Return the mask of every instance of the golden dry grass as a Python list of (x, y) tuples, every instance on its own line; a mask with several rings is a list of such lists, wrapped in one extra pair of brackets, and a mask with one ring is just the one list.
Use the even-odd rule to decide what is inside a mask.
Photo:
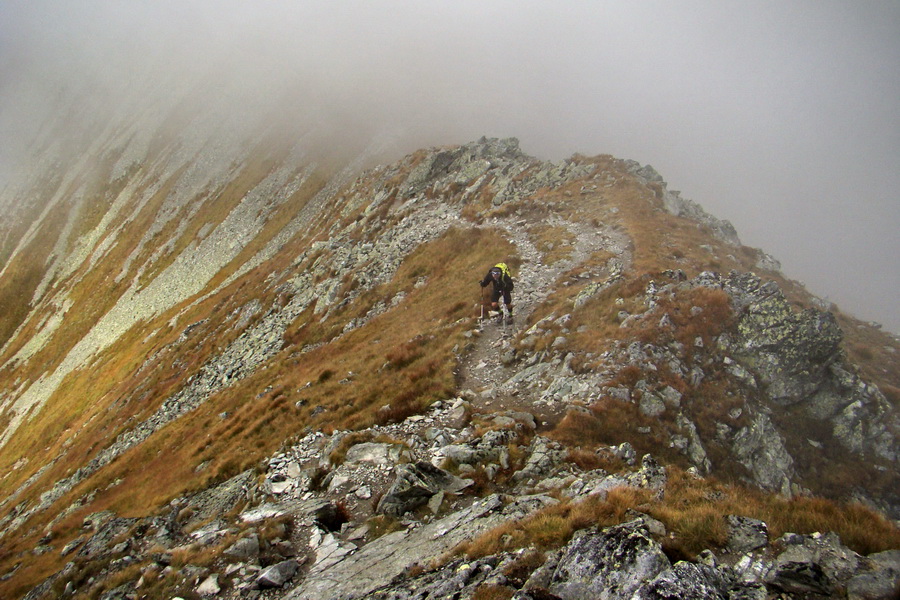
[(831, 531), (837, 533), (844, 544), (862, 555), (900, 547), (900, 528), (872, 510), (855, 503), (843, 504), (816, 497), (786, 499), (751, 488), (720, 483), (713, 479), (697, 479), (676, 468), (671, 468), (664, 494), (654, 495), (650, 491), (624, 487), (611, 490), (604, 501), (595, 495), (577, 502), (567, 500), (540, 510), (521, 520), (504, 524), (454, 548), (443, 560), (456, 556), (465, 556), (471, 559), (522, 548), (552, 550), (565, 544), (575, 531), (593, 526), (606, 527), (632, 519), (631, 509), (643, 512), (663, 522), (669, 534), (660, 541), (671, 556), (690, 558), (702, 549), (722, 549), (728, 536), (727, 515), (737, 515), (755, 518), (767, 523), (771, 541), (788, 532), (804, 534)]
[(788, 499), (743, 486), (725, 484), (712, 479), (697, 479), (677, 469), (670, 469), (669, 480), (663, 502), (651, 506), (650, 514), (664, 522), (688, 552), (694, 553), (722, 543), (726, 532), (723, 517), (734, 514), (759, 519), (768, 524), (770, 539), (775, 539), (788, 532), (798, 533), (835, 532), (848, 547), (863, 555), (900, 547), (900, 528), (876, 512), (857, 503), (841, 503), (819, 497), (796, 497)]
[(520, 520), (506, 523), (456, 547), (447, 556), (464, 555), (472, 559), (522, 548), (535, 548), (539, 550), (555, 549), (568, 542), (575, 531), (593, 526), (608, 526), (625, 521), (628, 509), (644, 505), (651, 493), (630, 488), (617, 488), (610, 491), (604, 501), (595, 495), (579, 502), (564, 500), (557, 504), (542, 509)]
[[(29, 305), (26, 300), (32, 297), (43, 276), (43, 269), (39, 266), (40, 256), (32, 262), (33, 255), (28, 255), (31, 257), (28, 262), (18, 259), (7, 265), (0, 290), (0, 344), (5, 343), (25, 319), (30, 311)], [(20, 336), (19, 343), (10, 348), (4, 355), (8, 356), (20, 349), (27, 338)]]

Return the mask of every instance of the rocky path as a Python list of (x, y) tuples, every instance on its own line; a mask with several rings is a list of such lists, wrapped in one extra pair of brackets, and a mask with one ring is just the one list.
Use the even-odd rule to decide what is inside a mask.
[(476, 337), (475, 346), (463, 363), (461, 369), (461, 390), (471, 390), (475, 399), (473, 404), (477, 412), (485, 413), (524, 410), (533, 413), (548, 426), (560, 418), (563, 409), (535, 403), (536, 395), (533, 390), (516, 388), (510, 391), (507, 386), (500, 386), (516, 374), (510, 360), (513, 349), (512, 342), (515, 335), (525, 328), (529, 317), (536, 307), (548, 297), (562, 274), (584, 263), (596, 252), (606, 250), (616, 254), (624, 264), (630, 262), (625, 235), (610, 229), (597, 229), (586, 224), (559, 220), (550, 225), (563, 226), (575, 237), (569, 256), (551, 263), (544, 263), (545, 257), (530, 238), (526, 229), (516, 220), (503, 219), (492, 221), (488, 225), (504, 229), (517, 247), (522, 260), (519, 272), (514, 274), (516, 286), (513, 296), (515, 319), (512, 324), (499, 324), (490, 318), (482, 324)]

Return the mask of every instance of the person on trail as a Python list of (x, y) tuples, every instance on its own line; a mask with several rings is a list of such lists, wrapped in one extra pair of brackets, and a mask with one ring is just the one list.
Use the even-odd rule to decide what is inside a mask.
[[(481, 287), (484, 288), (490, 285), (492, 286), (490, 302), (492, 310), (500, 312), (499, 301), (501, 295), (507, 310), (508, 318), (512, 320), (512, 310), (513, 308), (511, 295), (514, 285), (508, 268), (505, 263), (499, 263), (490, 268), (488, 272), (480, 282)], [(503, 315), (501, 311), (499, 318), (502, 319)]]

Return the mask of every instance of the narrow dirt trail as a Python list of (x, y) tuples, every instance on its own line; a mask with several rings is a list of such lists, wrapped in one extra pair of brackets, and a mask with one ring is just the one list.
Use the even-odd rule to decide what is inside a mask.
[(526, 229), (512, 220), (494, 220), (489, 225), (503, 229), (517, 248), (522, 261), (518, 274), (513, 272), (515, 284), (513, 299), (515, 319), (512, 324), (499, 324), (492, 320), (486, 320), (475, 338), (474, 347), (464, 360), (460, 370), (462, 390), (470, 390), (474, 395), (473, 406), (477, 412), (484, 413), (511, 411), (525, 411), (533, 413), (541, 421), (549, 425), (558, 421), (564, 408), (535, 403), (538, 397), (537, 390), (520, 389), (501, 391), (501, 385), (516, 374), (518, 368), (513, 364), (504, 364), (503, 357), (511, 352), (513, 336), (526, 328), (529, 316), (552, 292), (561, 275), (584, 263), (597, 252), (605, 250), (615, 253), (624, 264), (630, 263), (630, 257), (626, 251), (627, 241), (623, 233), (608, 229), (597, 229), (586, 224), (560, 220), (552, 222), (552, 226), (564, 226), (574, 238), (569, 256), (549, 264), (544, 262), (544, 255), (530, 238)]

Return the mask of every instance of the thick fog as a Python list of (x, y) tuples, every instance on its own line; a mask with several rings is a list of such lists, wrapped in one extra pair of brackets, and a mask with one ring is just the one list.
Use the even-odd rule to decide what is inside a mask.
[(276, 106), (285, 124), (313, 119), (334, 128), (336, 140), (385, 128), (396, 132), (405, 151), (421, 145), (460, 143), (485, 135), (518, 137), (525, 152), (554, 161), (577, 152), (590, 155), (605, 153), (653, 165), (674, 189), (735, 224), (744, 243), (763, 248), (782, 262), (785, 273), (860, 318), (876, 320), (900, 332), (900, 196), (900, 3), (894, 1), (605, 2), (379, 1), (94, 1), (0, 0), (0, 178), (7, 178), (61, 101), (78, 98), (84, 115), (101, 120), (113, 114), (141, 110), (142, 103), (174, 101), (175, 91), (189, 85), (251, 120)]

